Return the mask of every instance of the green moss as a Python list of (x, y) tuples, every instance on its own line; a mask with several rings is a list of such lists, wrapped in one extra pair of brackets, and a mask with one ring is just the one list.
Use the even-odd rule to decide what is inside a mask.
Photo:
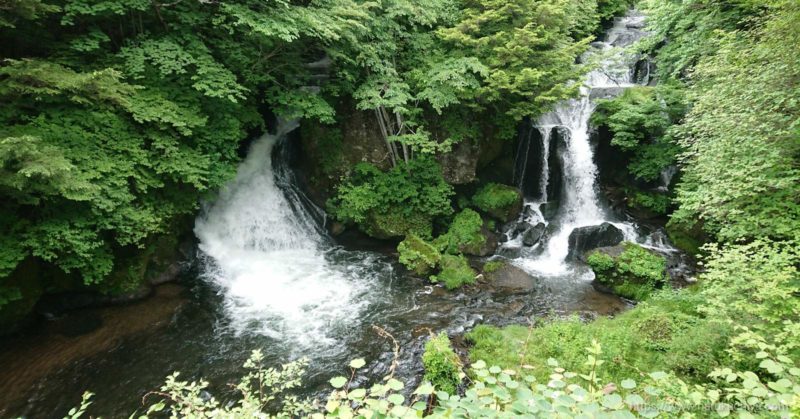
[(482, 229), (483, 221), (480, 215), (472, 209), (465, 209), (456, 216), (450, 226), (447, 233), (437, 238), (436, 242), (442, 251), (452, 254), (464, 253), (469, 254), (480, 254), (481, 248), (486, 244), (486, 238), (482, 233)]
[(679, 249), (691, 255), (696, 255), (701, 252), (701, 248), (704, 242), (700, 229), (697, 227), (690, 228), (681, 223), (672, 220), (666, 224), (666, 231), (669, 238), (673, 245)]
[(648, 298), (652, 292), (666, 281), (666, 261), (662, 256), (655, 254), (640, 246), (630, 242), (626, 242), (622, 245), (624, 249), (619, 255), (615, 257), (600, 250), (593, 251), (587, 258), (587, 262), (595, 273), (598, 281), (608, 286), (618, 295), (640, 301)]
[(364, 232), (373, 237), (381, 239), (386, 239), (402, 237), (412, 234), (422, 237), (429, 238), (432, 234), (432, 218), (421, 213), (416, 213), (409, 215), (399, 210), (390, 210), (390, 212), (371, 213), (366, 220), (361, 226)]
[(486, 263), (483, 267), (483, 272), (488, 273), (496, 272), (496, 271), (500, 269), (506, 265), (506, 262), (505, 262), (501, 260), (494, 260)]
[(457, 355), (454, 351), (446, 334), (443, 332), (438, 335), (432, 336), (425, 346), (425, 351), (422, 357), (422, 361), (425, 369), (423, 380), (428, 381), (433, 385), (437, 391), (444, 391), (450, 394), (454, 394), (461, 380), (460, 377), (461, 364)]
[(474, 284), (476, 275), (475, 271), (469, 266), (467, 259), (463, 256), (447, 255), (443, 255), (441, 261), (441, 272), (437, 275), (430, 278), (432, 282), (443, 282), (446, 288), (452, 290), (460, 287), (466, 284)]
[(482, 211), (489, 213), (499, 210), (505, 209), (515, 204), (521, 197), (519, 191), (515, 188), (497, 183), (489, 183), (480, 189), (472, 197), (472, 203)]
[(404, 239), (398, 246), (399, 257), (399, 261), (410, 270), (419, 275), (425, 275), (431, 273), (439, 263), (441, 259), (441, 255), (435, 247), (415, 235), (411, 234)]
[(588, 323), (581, 322), (577, 317), (550, 321), (532, 328), (517, 325), (500, 328), (483, 325), (478, 326), (466, 336), (474, 345), (470, 351), (470, 360), (484, 360), (490, 365), (516, 369), (522, 364), (530, 366), (530, 370), (540, 381), (547, 382), (552, 370), (547, 363), (548, 358), (556, 358), (562, 367), (569, 371), (579, 370), (586, 360), (585, 348), (595, 339), (602, 345), (604, 358), (614, 362), (605, 362), (599, 373), (604, 382), (617, 382), (621, 379), (638, 376), (641, 371), (673, 370), (686, 380), (701, 382), (715, 367), (733, 364), (731, 358), (725, 353), (731, 332), (729, 325), (704, 318), (693, 309), (699, 301), (697, 295), (689, 291), (669, 291), (658, 292), (648, 301), (614, 318), (600, 318)]

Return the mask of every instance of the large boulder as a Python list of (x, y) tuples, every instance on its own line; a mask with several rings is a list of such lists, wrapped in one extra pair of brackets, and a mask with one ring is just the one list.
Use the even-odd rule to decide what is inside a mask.
[(567, 259), (575, 259), (587, 251), (593, 249), (600, 247), (614, 246), (620, 243), (624, 240), (624, 235), (622, 231), (610, 223), (604, 223), (599, 225), (593, 226), (580, 227), (573, 230), (570, 234), (568, 240), (569, 251)]
[(546, 230), (546, 225), (543, 223), (539, 223), (533, 226), (532, 226), (526, 230), (523, 234), (523, 244), (526, 246), (533, 246), (539, 242), (543, 236)]
[(531, 292), (535, 288), (536, 279), (523, 270), (509, 263), (498, 261), (494, 261), (485, 264), (483, 273), (486, 280), (496, 289), (503, 292), (511, 294), (523, 294)]
[(601, 291), (610, 292), (634, 300), (645, 300), (652, 294), (654, 290), (663, 286), (668, 279), (666, 258), (662, 255), (631, 242), (625, 242), (621, 244), (608, 247), (600, 247), (585, 253), (582, 257), (595, 273), (595, 279), (594, 286)]

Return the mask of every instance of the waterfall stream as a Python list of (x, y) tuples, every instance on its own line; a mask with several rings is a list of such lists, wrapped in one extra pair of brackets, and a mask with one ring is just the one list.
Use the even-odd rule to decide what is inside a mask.
[[(596, 99), (616, 96), (624, 89), (633, 85), (633, 74), (637, 57), (624, 49), (644, 36), (644, 16), (632, 10), (624, 17), (616, 19), (613, 26), (607, 33), (604, 41), (592, 43), (592, 49), (582, 56), (582, 61), (590, 63), (597, 62), (597, 68), (589, 73), (580, 89), (580, 97), (558, 103), (553, 110), (533, 122), (530, 132), (540, 134), (542, 151), (537, 198), (525, 200), (526, 210), (521, 221), (532, 225), (539, 222), (548, 223), (548, 232), (541, 243), (530, 249), (522, 249), (521, 239), (507, 241), (504, 246), (508, 249), (521, 250), (514, 263), (530, 272), (550, 276), (560, 276), (568, 274), (579, 274), (573, 265), (565, 261), (569, 251), (568, 240), (573, 230), (579, 227), (598, 225), (608, 221), (624, 232), (626, 240), (643, 241), (637, 234), (635, 225), (615, 219), (611, 213), (604, 208), (598, 195), (597, 174), (598, 170), (594, 160), (594, 152), (590, 139), (591, 129), (589, 121), (596, 107)], [(549, 154), (554, 152), (552, 138), (556, 131), (560, 140), (555, 147), (560, 160), (562, 181), (560, 189), (551, 196), (548, 192), (552, 169), (549, 164)], [(545, 220), (541, 205), (558, 205), (558, 213)], [(517, 181), (524, 187), (526, 169), (522, 169), (522, 175)], [(506, 233), (511, 238), (516, 227)], [(530, 147), (531, 140), (520, 141)], [(527, 165), (528, 156), (523, 159)]]
[(370, 275), (355, 275), (360, 265), (376, 262), (367, 256), (352, 267), (330, 262), (331, 254), (341, 251), (330, 240), (314, 216), (325, 215), (298, 191), (285, 155), (272, 159), (273, 152), (287, 133), (296, 127), (296, 123), (282, 123), (275, 134), (266, 134), (253, 143), (245, 161), (240, 165), (235, 180), (224, 188), (217, 199), (196, 222), (195, 232), (200, 241), (206, 279), (218, 287), (224, 298), (224, 306), (237, 332), (256, 332), (276, 338), (289, 339), (302, 346), (310, 346), (324, 340), (332, 327), (346, 324), (358, 315), (367, 299), (359, 298), (369, 287)]

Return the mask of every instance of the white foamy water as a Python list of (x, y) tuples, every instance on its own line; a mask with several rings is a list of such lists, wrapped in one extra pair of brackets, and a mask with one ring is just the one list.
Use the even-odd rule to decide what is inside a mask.
[(295, 125), (282, 124), (276, 135), (264, 135), (253, 143), (246, 159), (240, 166), (235, 179), (222, 189), (216, 201), (196, 221), (195, 232), (200, 241), (200, 249), (205, 258), (204, 277), (218, 287), (232, 327), (238, 332), (258, 333), (295, 342), (302, 346), (316, 344), (327, 338), (326, 331), (346, 324), (358, 316), (362, 304), (357, 297), (365, 291), (369, 278), (354, 274), (353, 270), (330, 261), (330, 253), (335, 251), (302, 202), (298, 192), (287, 188), (293, 184), (288, 168), (280, 166), (273, 169), (272, 149)]

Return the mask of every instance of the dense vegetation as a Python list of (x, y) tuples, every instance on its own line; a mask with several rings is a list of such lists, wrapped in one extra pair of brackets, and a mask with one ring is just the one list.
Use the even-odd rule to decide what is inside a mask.
[(334, 105), (345, 99), (355, 107), (341, 112), (370, 111), (381, 125), (386, 157), (396, 169), (386, 174), (361, 165), (341, 189), (333, 212), (343, 220), (359, 223), (372, 217), (376, 235), (401, 237), (408, 231), (430, 237), (431, 216), (449, 215), (449, 186), (437, 180), (437, 167), (430, 155), (446, 153), (453, 144), (489, 136), (509, 139), (515, 131), (514, 123), (575, 92), (568, 82), (586, 70), (574, 63), (602, 22), (624, 7), (625, 2), (588, 0), (438, 1), (390, 0), (378, 3), (347, 0), (281, 1), (155, 1), (18, 0), (0, 4), (0, 309), (7, 322), (27, 313), (41, 294), (85, 286), (107, 293), (125, 293), (140, 286), (150, 258), (162, 237), (173, 237), (187, 230), (185, 220), (197, 212), (199, 200), (232, 176), (243, 140), (263, 130), (271, 115), (335, 124), (341, 117)]
[[(84, 283), (108, 293), (135, 288), (142, 255), (196, 210), (199, 199), (231, 176), (242, 139), (265, 127), (266, 108), (281, 116), (336, 124), (333, 102), (345, 97), (376, 116), (384, 144), (388, 170), (365, 163), (351, 169), (329, 204), (332, 214), (376, 237), (400, 239), (400, 259), (410, 270), (452, 288), (477, 281), (466, 255), (480, 253), (489, 216), (506, 222), (505, 208), (520, 201), (510, 188), (487, 183), (454, 211), (454, 189), (444, 179), (437, 159), (461, 142), (510, 138), (521, 119), (539, 114), (555, 102), (574, 94), (585, 68), (575, 63), (604, 21), (628, 7), (628, 1), (563, 0), (387, 1), (379, 4), (344, 0), (196, 2), (104, 2), (19, 0), (0, 4), (0, 195), (0, 311), (23, 312), (40, 293)], [(472, 366), (466, 391), (457, 396), (460, 366), (443, 334), (432, 338), (426, 352), (427, 380), (409, 402), (399, 392), (404, 385), (390, 376), (369, 389), (351, 387), (347, 377), (332, 378), (334, 389), (324, 408), (289, 397), (271, 410), (293, 415), (308, 411), (341, 418), (371, 412), (395, 416), (565, 415), (624, 412), (648, 417), (706, 413), (781, 416), (800, 413), (800, 144), (800, 3), (794, 0), (642, 0), (653, 34), (637, 47), (657, 63), (657, 85), (631, 89), (614, 99), (601, 102), (593, 122), (611, 135), (610, 145), (622, 156), (630, 201), (669, 218), (668, 231), (675, 244), (697, 255), (701, 263), (696, 284), (681, 290), (665, 290), (664, 263), (642, 248), (626, 245), (618, 258), (595, 252), (588, 260), (602, 282), (642, 303), (611, 320), (552, 319), (532, 327), (478, 327), (470, 333)], [(204, 396), (205, 383), (185, 383), (171, 376), (150, 414), (170, 406), (173, 416), (247, 416), (268, 408), (273, 396), (298, 386), (302, 363), (265, 371), (257, 354), (247, 366), (252, 371), (238, 387), (243, 396), (235, 405)], [(680, 181), (665, 192), (651, 191), (663, 169), (678, 164)], [(26, 283), (25, 263), (41, 267), (41, 284)], [(418, 403), (434, 393), (439, 404)], [(354, 360), (353, 375), (365, 361)]]

